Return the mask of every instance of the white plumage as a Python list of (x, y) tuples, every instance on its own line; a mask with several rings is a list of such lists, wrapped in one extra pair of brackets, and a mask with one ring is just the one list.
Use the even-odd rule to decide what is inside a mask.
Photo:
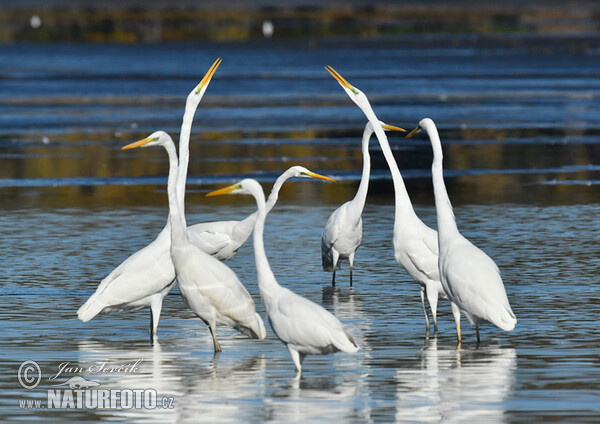
[[(255, 212), (243, 220), (219, 221), (201, 223), (188, 227), (188, 233), (191, 241), (196, 244), (196, 240), (199, 244), (214, 246), (211, 251), (204, 250), (219, 260), (227, 260), (234, 256), (237, 251), (249, 238), (253, 231), (258, 212)], [(307, 178), (313, 177), (314, 173), (303, 166), (292, 166), (279, 176), (272, 187), (271, 192), (266, 202), (266, 210), (268, 214), (276, 204), (280, 190), (285, 182), (289, 179), (294, 177)]]
[(479, 343), (479, 324), (489, 322), (506, 331), (510, 331), (515, 327), (517, 320), (510, 306), (498, 267), (490, 257), (459, 233), (443, 178), (443, 152), (436, 126), (431, 119), (427, 118), (420, 121), (419, 126), (407, 136), (413, 136), (420, 128), (426, 131), (430, 139), (434, 154), (432, 174), (438, 225), (439, 253), (439, 267), (442, 284), (451, 302), (457, 330), (457, 338), (461, 342), (460, 321), (460, 310), (470, 322), (476, 325), (477, 339)]
[(415, 213), (403, 180), (384, 131), (379, 122), (365, 94), (350, 84), (330, 66), (326, 68), (338, 82), (354, 103), (360, 108), (371, 123), (391, 172), (395, 191), (395, 215), (393, 240), (396, 261), (404, 267), (411, 277), (419, 283), (421, 299), (426, 322), (427, 332), (430, 328), (429, 320), (425, 302), (425, 298), (430, 307), (434, 323), (434, 328), (437, 329), (437, 310), (438, 296), (446, 297), (440, 279), (438, 267), (438, 247), (436, 231), (426, 226)]
[[(333, 272), (332, 283), (335, 287), (335, 274), (341, 260), (348, 260), (350, 269), (350, 283), (352, 287), (352, 276), (355, 253), (362, 241), (362, 214), (366, 200), (368, 190), (370, 174), (370, 165), (369, 142), (374, 131), (372, 122), (367, 122), (364, 129), (362, 141), (363, 169), (359, 187), (354, 198), (342, 205), (331, 214), (325, 226), (321, 236), (322, 270)], [(403, 129), (378, 122), (385, 130), (404, 131)]]
[(256, 312), (253, 300), (234, 272), (226, 265), (209, 255), (188, 240), (184, 213), (176, 193), (177, 158), (172, 140), (165, 132), (159, 131), (144, 139), (124, 147), (127, 148), (143, 147), (159, 145), (164, 147), (168, 153), (170, 165), (168, 188), (169, 208), (170, 212), (169, 216), (171, 232), (171, 246), (170, 251), (179, 287), (183, 298), (191, 310), (209, 326), (213, 340), (215, 353), (221, 351), (216, 334), (216, 325), (221, 324), (227, 325), (250, 337), (261, 339), (267, 335), (262, 319)]
[[(100, 283), (95, 292), (79, 309), (77, 313), (80, 320), (87, 322), (100, 313), (106, 313), (114, 311), (134, 310), (144, 307), (151, 307), (150, 332), (151, 337), (156, 335), (162, 307), (162, 301), (174, 285), (175, 273), (170, 254), (170, 226), (169, 221), (152, 243), (130, 256), (115, 269)], [(179, 170), (179, 183), (184, 185), (177, 187), (182, 201), (185, 190), (185, 177), (187, 173), (187, 164), (189, 160), (189, 142), (193, 117), (213, 75), (220, 64), (221, 59), (217, 59), (201, 81), (189, 94), (187, 98), (180, 136), (180, 153), (182, 165)], [(194, 242), (204, 250), (210, 250), (210, 245), (203, 240), (195, 238)]]
[(258, 207), (258, 217), (255, 224), (254, 235), (254, 245), (258, 282), (262, 299), (265, 305), (269, 320), (274, 331), (280, 339), (287, 347), (298, 372), (301, 372), (301, 365), (305, 356), (309, 354), (324, 354), (340, 351), (351, 353), (357, 351), (358, 347), (351, 336), (336, 317), (319, 305), (279, 285), (270, 267), (265, 253), (263, 237), (266, 214), (265, 200), (262, 188), (255, 180), (245, 179), (238, 183), (212, 193), (218, 195), (231, 193), (250, 194), (256, 199)]

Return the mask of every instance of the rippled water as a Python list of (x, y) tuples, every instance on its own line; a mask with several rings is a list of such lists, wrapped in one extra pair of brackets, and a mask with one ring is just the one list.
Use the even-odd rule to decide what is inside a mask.
[[(543, 421), (596, 422), (600, 419), (600, 353), (597, 317), (600, 312), (600, 187), (598, 39), (573, 47), (569, 40), (455, 38), (453, 42), (433, 38), (370, 42), (115, 46), (38, 45), (0, 46), (0, 215), (1, 373), (0, 420), (64, 419), (87, 421), (270, 421), (539, 422)], [(338, 185), (305, 181), (287, 184), (266, 225), (266, 249), (279, 282), (334, 312), (362, 346), (358, 353), (306, 358), (302, 378), (296, 378), (288, 352), (269, 329), (266, 341), (249, 340), (226, 328), (217, 329), (224, 352), (215, 359), (207, 328), (186, 309), (176, 289), (165, 299), (157, 344), (147, 342), (148, 310), (98, 317), (83, 325), (75, 313), (105, 275), (131, 253), (147, 244), (164, 225), (166, 214), (166, 161), (162, 150), (119, 151), (119, 147), (159, 128), (177, 134), (185, 97), (218, 55), (224, 59), (194, 120), (187, 209), (189, 222), (246, 216), (255, 209), (251, 200), (236, 196), (208, 200), (201, 195), (212, 187), (252, 175), (268, 185), (287, 166), (298, 163), (341, 179)], [(327, 63), (368, 94), (381, 120), (411, 129), (425, 115), (437, 120), (444, 145), (448, 184), (460, 230), (496, 260), (519, 324), (511, 334), (489, 326), (482, 328), (482, 343), (476, 345), (473, 330), (463, 319), (464, 342), (458, 350), (448, 301), (439, 301), (439, 334), (426, 339), (418, 287), (394, 260), (391, 240), (394, 210), (389, 173), (378, 149), (373, 149), (373, 179), (364, 218), (363, 244), (357, 253), (354, 288), (347, 287), (347, 269), (338, 273), (338, 288), (330, 288), (330, 275), (320, 270), (320, 233), (331, 211), (354, 194), (361, 168), (360, 143), (364, 117), (322, 68)], [(20, 409), (19, 400), (46, 400), (47, 391), (77, 374), (98, 382), (106, 389), (155, 389), (160, 397), (174, 398), (174, 409), (86, 410)], [(435, 214), (429, 176), (431, 149), (424, 138), (407, 141), (389, 136), (420, 218), (435, 228)], [(229, 263), (254, 297), (260, 314), (266, 316), (258, 295), (252, 249), (248, 244)], [(43, 371), (40, 385), (30, 391), (18, 384), (18, 367), (25, 360), (35, 360)], [(74, 368), (51, 380), (65, 363), (86, 370), (99, 364), (138, 364), (135, 372), (89, 374)]]

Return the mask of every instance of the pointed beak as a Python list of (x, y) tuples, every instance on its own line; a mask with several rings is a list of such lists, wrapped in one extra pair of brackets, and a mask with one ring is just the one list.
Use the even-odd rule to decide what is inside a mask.
[(209, 197), (218, 196), (229, 194), (234, 191), (240, 188), (240, 184), (234, 184), (227, 187), (210, 192), (205, 195), (205, 197)]
[(332, 182), (337, 182), (337, 181), (331, 178), (312, 172), (308, 171), (310, 172), (305, 173), (309, 176), (316, 179), (320, 179)]
[(195, 93), (196, 95), (199, 94), (202, 89), (203, 88), (209, 84), (213, 76), (220, 64), (222, 60), (220, 56), (213, 64), (196, 88)]
[(355, 87), (354, 87), (349, 83), (336, 71), (330, 66), (325, 66), (325, 68), (338, 82), (343, 87), (347, 88), (353, 92), (354, 94), (358, 94), (358, 93)]
[(386, 124), (382, 124), (382, 126), (385, 130), (392, 131), (407, 132), (405, 129), (398, 127)]
[(121, 148), (122, 150), (135, 148), (144, 146), (144, 145), (148, 144), (151, 140), (149, 137), (143, 139), (129, 144)]
[(422, 129), (420, 128), (422, 127), (418, 126), (417, 127), (410, 132), (410, 133), (405, 136), (406, 139), (413, 137), (416, 134)]

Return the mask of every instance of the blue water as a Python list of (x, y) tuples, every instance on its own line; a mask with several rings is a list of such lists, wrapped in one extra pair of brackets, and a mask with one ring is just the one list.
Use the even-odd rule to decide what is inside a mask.
[[(0, 421), (39, 420), (165, 422), (319, 422), (335, 420), (343, 422), (598, 422), (600, 418), (600, 335), (596, 318), (600, 313), (600, 165), (599, 39), (575, 48), (569, 39), (519, 38), (478, 39), (430, 37), (373, 41), (259, 42), (247, 44), (85, 45), (34, 45), (0, 46), (0, 296), (0, 364)], [(307, 357), (301, 379), (296, 377), (289, 354), (268, 326), (265, 341), (249, 340), (227, 328), (217, 329), (223, 353), (214, 359), (207, 327), (186, 308), (176, 289), (165, 299), (157, 344), (147, 342), (148, 310), (100, 316), (85, 324), (76, 319), (76, 310), (91, 295), (100, 280), (129, 255), (149, 243), (166, 223), (166, 160), (162, 149), (121, 152), (120, 147), (160, 128), (177, 135), (186, 96), (218, 56), (224, 58), (194, 119), (187, 201), (188, 222), (242, 218), (254, 210), (253, 200), (238, 196), (206, 200), (204, 192), (244, 177), (257, 177), (266, 188), (286, 168), (297, 163), (339, 179), (338, 184), (304, 181), (287, 183), (266, 225), (266, 251), (279, 282), (334, 312), (362, 346), (358, 353)], [(373, 176), (365, 212), (363, 243), (357, 254), (353, 288), (348, 287), (348, 269), (339, 270), (335, 290), (320, 266), (320, 233), (331, 211), (354, 195), (361, 172), (360, 138), (365, 119), (322, 66), (329, 64), (368, 95), (380, 120), (411, 129), (426, 115), (438, 123), (445, 152), (446, 179), (460, 231), (498, 263), (518, 324), (510, 334), (484, 325), (477, 345), (473, 328), (463, 319), (463, 343), (458, 349), (448, 301), (439, 301), (439, 333), (426, 337), (417, 285), (394, 260), (392, 242), (394, 207), (389, 171), (378, 148), (373, 145)], [(161, 398), (173, 399), (173, 408), (110, 410), (79, 409), (55, 410), (20, 407), (19, 400), (47, 400), (47, 392), (74, 375), (97, 381), (103, 389), (154, 389)], [(430, 179), (431, 149), (424, 136), (406, 141), (390, 134), (390, 140), (418, 214), (429, 226), (436, 226)], [(254, 298), (259, 313), (266, 318), (257, 288), (252, 247), (249, 243), (229, 263)], [(18, 382), (19, 365), (27, 359), (39, 363), (41, 383), (29, 391)], [(98, 363), (129, 364), (139, 362), (135, 372), (88, 373)], [(65, 363), (84, 369), (52, 378)]]

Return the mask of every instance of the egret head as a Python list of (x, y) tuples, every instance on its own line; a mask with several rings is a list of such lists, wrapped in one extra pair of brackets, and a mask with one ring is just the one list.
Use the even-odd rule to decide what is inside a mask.
[(313, 178), (320, 179), (333, 182), (337, 182), (334, 179), (315, 173), (302, 166), (292, 166), (285, 172), (290, 175), (290, 178), (294, 177), (307, 178)]
[(405, 138), (410, 138), (416, 134), (422, 129), (426, 130), (427, 131), (431, 128), (435, 128), (435, 125), (433, 121), (429, 118), (424, 118), (419, 122), (418, 126), (414, 129), (408, 134), (407, 134)]
[(335, 78), (355, 104), (360, 107), (369, 104), (368, 100), (365, 94), (357, 88), (353, 86), (347, 81), (336, 71), (330, 66), (326, 66), (325, 69)]
[(147, 147), (159, 145), (164, 145), (169, 143), (173, 143), (171, 138), (166, 132), (162, 131), (156, 131), (147, 137), (141, 140), (134, 142), (122, 147), (122, 149), (129, 149), (141, 147)]
[(188, 100), (192, 99), (198, 103), (199, 103), (203, 96), (213, 76), (220, 64), (222, 60), (221, 58), (218, 58), (213, 64), (201, 81), (190, 93), (188, 96)]
[(231, 194), (252, 194), (252, 192), (258, 190), (262, 190), (262, 188), (256, 180), (252, 179), (244, 179), (232, 185), (213, 191), (206, 194), (206, 197), (210, 197)]

